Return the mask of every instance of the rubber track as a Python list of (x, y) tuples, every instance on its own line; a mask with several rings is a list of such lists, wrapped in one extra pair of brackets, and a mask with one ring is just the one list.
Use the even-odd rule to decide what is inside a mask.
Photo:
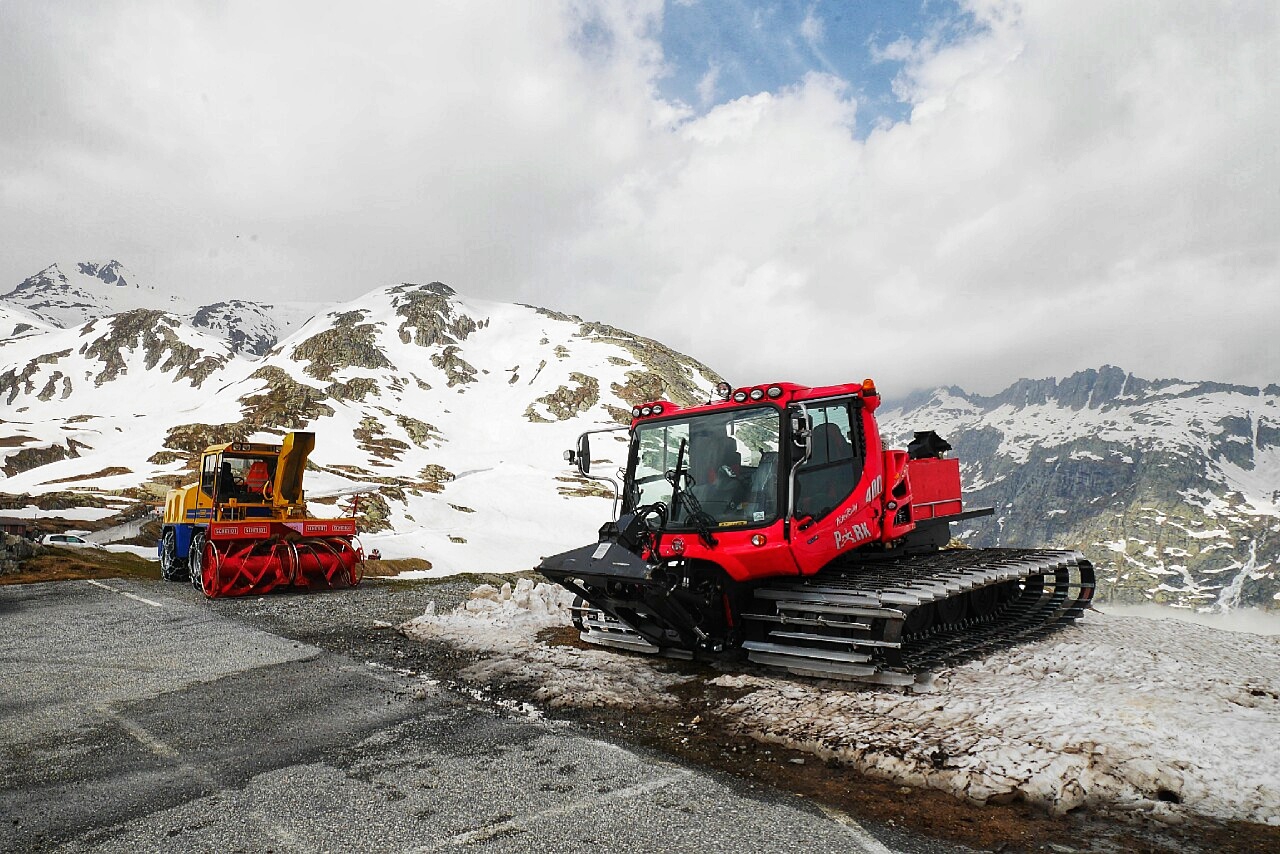
[[(929, 672), (1037, 638), (1078, 619), (1089, 606), (1096, 583), (1092, 566), (1079, 552), (1062, 550), (998, 549), (953, 549), (926, 555), (851, 564), (796, 581), (778, 580), (758, 589), (752, 609), (742, 616), (756, 626), (745, 646), (752, 661), (809, 676), (908, 685)], [(903, 633), (913, 609), (930, 607), (996, 584), (1009, 591), (1013, 581), (1017, 593), (982, 617), (965, 616), (914, 634)]]

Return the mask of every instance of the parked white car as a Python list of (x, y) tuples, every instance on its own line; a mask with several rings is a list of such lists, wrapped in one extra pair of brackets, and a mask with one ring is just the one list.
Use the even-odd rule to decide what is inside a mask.
[(78, 535), (70, 534), (47, 534), (41, 540), (41, 544), (50, 546), (98, 548), (103, 548), (99, 544), (86, 540)]

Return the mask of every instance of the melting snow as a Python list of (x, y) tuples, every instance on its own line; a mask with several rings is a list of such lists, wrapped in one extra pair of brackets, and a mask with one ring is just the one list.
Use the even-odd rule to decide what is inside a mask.
[(499, 589), (487, 584), (477, 588), (462, 606), (446, 614), (435, 615), (433, 601), (424, 615), (400, 627), (410, 637), (448, 641), (467, 649), (494, 654), (460, 672), (462, 679), (475, 683), (514, 683), (534, 687), (534, 698), (552, 707), (637, 706), (669, 705), (676, 701), (664, 692), (683, 678), (660, 672), (647, 664), (637, 667), (631, 657), (622, 657), (600, 650), (577, 650), (543, 644), (535, 638), (543, 629), (570, 626), (568, 608), (575, 597), (559, 586), (519, 579), (514, 587), (508, 582)]

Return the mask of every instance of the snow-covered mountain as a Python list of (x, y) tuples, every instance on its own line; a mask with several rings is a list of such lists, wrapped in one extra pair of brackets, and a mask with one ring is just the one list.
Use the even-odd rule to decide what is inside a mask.
[[(624, 330), (533, 307), (468, 299), (439, 283), (384, 287), (314, 318), (259, 360), (235, 358), (225, 342), (160, 311), (138, 309), (76, 327), (0, 341), (0, 413), (7, 437), (0, 445), (5, 493), (39, 503), (74, 503), (76, 495), (156, 500), (167, 486), (188, 480), (195, 454), (208, 444), (245, 439), (269, 441), (290, 428), (316, 431), (317, 446), (306, 484), (311, 499), (377, 485), (360, 506), (365, 531), (379, 532), (383, 554), (425, 556), (441, 571), (519, 568), (590, 536), (610, 512), (600, 485), (570, 476), (561, 454), (587, 426), (626, 423), (632, 404), (661, 397), (684, 403), (706, 400), (719, 377), (696, 361)], [(626, 443), (601, 443), (594, 456), (607, 459)], [(316, 510), (337, 515), (341, 507), (322, 498)]]
[(17, 307), (0, 302), (0, 338), (12, 338), (23, 337), (47, 331), (54, 327), (27, 311)]
[(74, 264), (55, 263), (23, 281), (14, 290), (0, 296), (0, 301), (25, 310), (52, 326), (65, 327), (77, 326), (90, 320), (133, 309), (146, 308), (182, 313), (186, 306), (176, 297), (159, 292), (154, 287), (141, 285), (117, 260), (78, 262)]
[(887, 439), (904, 448), (913, 430), (934, 429), (950, 441), (961, 460), (969, 507), (995, 506), (996, 518), (972, 525), (966, 535), (973, 545), (1071, 545), (1091, 555), (1102, 571), (1102, 596), (1118, 600), (1149, 600), (1197, 608), (1280, 607), (1280, 385), (1257, 388), (1176, 380), (1147, 381), (1112, 366), (1056, 380), (1022, 380), (992, 397), (974, 396), (954, 387), (921, 394), (880, 416)]
[(8, 312), (18, 310), (50, 326), (69, 328), (91, 321), (138, 309), (163, 311), (180, 317), (189, 325), (207, 330), (225, 340), (234, 352), (257, 356), (263, 355), (283, 337), (300, 326), (309, 317), (326, 309), (326, 304), (306, 302), (267, 304), (243, 300), (229, 300), (199, 305), (143, 283), (117, 260), (55, 263), (26, 279), (10, 292), (0, 296), (0, 332), (8, 326)]

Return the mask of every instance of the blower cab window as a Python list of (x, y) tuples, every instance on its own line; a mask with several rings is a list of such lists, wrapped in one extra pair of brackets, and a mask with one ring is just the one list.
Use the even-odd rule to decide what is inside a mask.
[(215, 454), (208, 454), (203, 457), (200, 484), (200, 491), (206, 496), (212, 498), (214, 492), (216, 479), (218, 471), (218, 456)]
[(812, 418), (812, 452), (810, 458), (796, 473), (796, 517), (810, 516), (819, 520), (848, 497), (861, 476), (863, 450), (851, 425), (850, 413), (847, 401), (819, 407), (812, 407), (807, 410)]
[(222, 501), (234, 499), (239, 502), (260, 503), (270, 500), (272, 486), (274, 482), (276, 458), (246, 457), (224, 454), (219, 465), (217, 481), (218, 499)]

